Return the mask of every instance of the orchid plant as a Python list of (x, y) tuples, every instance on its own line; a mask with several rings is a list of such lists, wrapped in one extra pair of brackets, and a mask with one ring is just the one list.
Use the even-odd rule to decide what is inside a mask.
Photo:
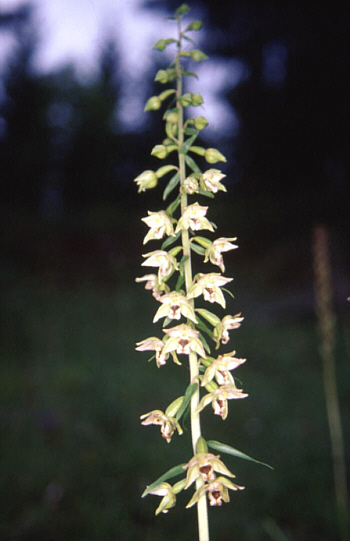
[[(189, 363), (189, 377), (183, 395), (174, 399), (166, 408), (153, 410), (140, 416), (142, 425), (159, 425), (162, 436), (168, 444), (176, 433), (179, 437), (185, 431), (181, 423), (189, 411), (191, 422), (192, 453), (185, 463), (174, 466), (145, 489), (143, 496), (150, 494), (162, 497), (155, 514), (165, 513), (176, 504), (177, 495), (195, 486), (186, 507), (197, 506), (199, 541), (209, 541), (209, 533), (207, 504), (218, 507), (229, 500), (229, 491), (241, 491), (244, 487), (232, 482), (235, 477), (218, 455), (212, 454), (208, 449), (250, 460), (254, 459), (226, 444), (207, 439), (202, 435), (201, 412), (211, 404), (214, 414), (225, 420), (228, 415), (228, 401), (247, 397), (231, 373), (246, 360), (237, 356), (235, 351), (219, 353), (219, 349), (230, 341), (230, 331), (239, 328), (243, 320), (241, 313), (217, 316), (213, 311), (196, 305), (202, 296), (204, 306), (219, 305), (221, 310), (226, 308), (225, 295), (231, 292), (225, 288), (233, 279), (223, 275), (225, 268), (223, 253), (237, 248), (236, 238), (215, 237), (216, 225), (208, 218), (208, 207), (202, 204), (203, 200), (213, 198), (219, 192), (226, 192), (223, 173), (213, 165), (227, 160), (219, 150), (195, 145), (196, 138), (209, 122), (203, 115), (185, 117), (185, 111), (190, 106), (195, 108), (204, 104), (201, 94), (184, 91), (184, 81), (197, 75), (183, 66), (189, 61), (200, 62), (208, 58), (202, 51), (193, 47), (191, 32), (201, 30), (202, 23), (196, 20), (184, 27), (183, 20), (190, 8), (184, 3), (176, 11), (172, 19), (177, 25), (177, 37), (158, 40), (153, 49), (163, 51), (170, 46), (175, 48), (174, 59), (168, 67), (157, 72), (155, 82), (169, 87), (148, 99), (144, 111), (156, 111), (164, 107), (165, 139), (151, 150), (151, 155), (166, 163), (155, 170), (146, 170), (135, 178), (139, 193), (154, 188), (170, 173), (171, 177), (165, 184), (163, 196), (164, 202), (172, 197), (165, 210), (151, 211), (142, 220), (148, 228), (143, 244), (161, 242), (155, 249), (144, 254), (143, 267), (153, 267), (154, 272), (137, 278), (152, 294), (158, 305), (153, 322), (163, 321), (163, 335), (148, 337), (137, 343), (137, 351), (151, 351), (159, 369), (170, 360), (176, 364)], [(214, 272), (194, 272), (195, 260), (198, 256), (206, 264), (214, 267)], [(176, 477), (180, 478), (174, 485), (168, 482)], [(193, 156), (201, 160), (199, 165)]]

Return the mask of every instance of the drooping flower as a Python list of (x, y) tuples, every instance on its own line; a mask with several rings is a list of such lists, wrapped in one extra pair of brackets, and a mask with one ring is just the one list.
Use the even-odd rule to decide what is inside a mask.
[(203, 294), (204, 300), (212, 303), (217, 302), (224, 308), (226, 307), (226, 304), (224, 296), (220, 288), (221, 287), (232, 281), (232, 278), (227, 278), (218, 273), (211, 273), (207, 274), (199, 273), (197, 281), (192, 285), (188, 294), (188, 298), (198, 297), (199, 295)]
[(234, 357), (235, 351), (231, 351), (233, 352), (221, 355), (220, 355), (214, 360), (206, 370), (203, 377), (201, 384), (203, 386), (205, 386), (211, 381), (215, 378), (218, 384), (226, 386), (229, 385), (234, 385), (234, 381), (229, 371), (236, 368), (242, 364), (246, 361), (246, 359), (238, 358)]
[(141, 265), (144, 266), (159, 267), (158, 274), (158, 280), (161, 282), (163, 278), (168, 277), (174, 270), (178, 270), (178, 265), (176, 259), (171, 255), (167, 252), (163, 250), (158, 250), (151, 252), (142, 256), (148, 258)]
[(176, 496), (170, 484), (165, 482), (158, 485), (154, 488), (148, 491), (148, 494), (156, 495), (162, 497), (160, 504), (154, 513), (157, 515), (161, 513), (167, 513), (169, 509), (175, 506), (176, 502)]
[(213, 227), (207, 218), (205, 217), (208, 207), (202, 206), (197, 203), (195, 203), (186, 207), (181, 217), (178, 222), (175, 232), (177, 232), (183, 229), (188, 229), (190, 228), (194, 231), (206, 229), (207, 230), (214, 231)]
[(138, 186), (138, 191), (139, 193), (148, 190), (146, 189), (151, 189), (157, 186), (158, 180), (158, 178), (155, 172), (151, 170), (146, 170), (136, 177), (134, 180)]
[(175, 291), (176, 292), (171, 292), (158, 298), (158, 300), (162, 303), (155, 315), (153, 322), (157, 321), (163, 317), (167, 317), (171, 319), (179, 320), (182, 315), (197, 324), (197, 320), (195, 316), (194, 310), (189, 301), (186, 297), (179, 293)]
[(166, 364), (166, 361), (170, 354), (164, 352), (164, 347), (165, 345), (163, 341), (156, 337), (151, 337), (136, 343), (137, 347), (135, 349), (138, 351), (155, 351), (156, 359), (156, 363), (158, 368), (161, 366)]
[(235, 490), (233, 491), (242, 490), (246, 487), (237, 485), (228, 479), (222, 476), (220, 476), (209, 483), (204, 485), (197, 490), (190, 501), (186, 507), (188, 508), (192, 506), (197, 503), (203, 494), (207, 493), (209, 501), (210, 506), (221, 506), (223, 502), (228, 502), (230, 501), (228, 489)]
[(233, 316), (229, 315), (225, 316), (220, 322), (219, 324), (214, 327), (213, 332), (213, 338), (216, 343), (216, 349), (218, 349), (220, 345), (220, 340), (222, 344), (227, 344), (230, 339), (228, 331), (236, 329), (240, 327), (241, 323), (244, 319), (244, 317), (241, 317), (241, 312)]
[(240, 399), (249, 396), (241, 390), (237, 388), (234, 384), (224, 385), (213, 391), (204, 396), (199, 403), (197, 411), (199, 412), (203, 410), (211, 402), (215, 415), (220, 415), (222, 419), (225, 420), (228, 414), (228, 400), (233, 399)]
[(174, 432), (176, 429), (181, 436), (183, 432), (178, 422), (174, 417), (170, 417), (166, 415), (160, 410), (154, 410), (141, 416), (140, 419), (143, 420), (141, 424), (146, 426), (147, 425), (160, 425), (162, 437), (169, 443)]
[(142, 219), (150, 229), (144, 239), (143, 244), (146, 244), (149, 240), (156, 239), (160, 239), (164, 237), (164, 235), (171, 236), (175, 236), (173, 226), (171, 220), (165, 211), (153, 212), (148, 211), (149, 216)]
[(202, 343), (199, 338), (199, 331), (196, 330), (185, 324), (182, 324), (175, 327), (168, 329), (162, 329), (169, 337), (164, 347), (163, 353), (168, 353), (174, 351), (180, 354), (185, 354), (189, 355), (191, 351), (195, 352), (204, 357), (205, 353)]
[(220, 457), (210, 453), (206, 453), (197, 453), (188, 463), (183, 469), (187, 469), (187, 476), (185, 488), (186, 489), (197, 479), (201, 477), (205, 483), (214, 480), (216, 477), (214, 471), (228, 476), (229, 477), (235, 477), (235, 475), (231, 473), (220, 459)]
[(201, 178), (201, 183), (203, 184), (203, 188), (213, 193), (217, 193), (220, 190), (225, 192), (227, 191), (224, 185), (220, 182), (226, 175), (222, 174), (221, 171), (213, 168), (208, 170), (204, 172)]
[(213, 241), (212, 245), (209, 245), (205, 252), (205, 256), (204, 263), (209, 261), (213, 264), (219, 266), (222, 272), (225, 272), (225, 268), (223, 260), (222, 252), (226, 252), (239, 247), (229, 241), (235, 241), (237, 237), (233, 238), (226, 238), (222, 237)]

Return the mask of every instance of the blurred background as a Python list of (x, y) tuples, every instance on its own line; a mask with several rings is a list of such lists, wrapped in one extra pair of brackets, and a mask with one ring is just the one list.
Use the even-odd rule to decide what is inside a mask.
[[(164, 138), (160, 112), (143, 114), (145, 99), (161, 90), (153, 81), (156, 70), (168, 64), (168, 55), (151, 49), (156, 40), (174, 35), (174, 25), (165, 18), (180, 4), (172, 1), (114, 0), (0, 0), (0, 129), (1, 237), (0, 486), (0, 539), (10, 541), (187, 541), (195, 538), (195, 509), (184, 510), (189, 495), (179, 495), (180, 504), (167, 515), (153, 517), (159, 498), (139, 499), (144, 487), (172, 466), (190, 459), (189, 432), (167, 445), (155, 428), (140, 427), (139, 416), (152, 409), (163, 408), (182, 392), (187, 369), (168, 365), (159, 371), (134, 349), (134, 343), (156, 333), (151, 322), (157, 304), (133, 279), (140, 276), (145, 228), (139, 218), (162, 208), (161, 191), (137, 195), (133, 179), (142, 171), (160, 166), (150, 149)], [(233, 299), (228, 299), (228, 313), (244, 312), (245, 324), (231, 335), (230, 347), (249, 360), (237, 374), (250, 398), (231, 404), (228, 419), (223, 423), (206, 410), (203, 415), (204, 435), (225, 442), (273, 466), (275, 471), (230, 457), (226, 463), (246, 490), (233, 496), (230, 504), (210, 512), (213, 539), (265, 541), (339, 541), (338, 526), (314, 292), (312, 231), (320, 223), (328, 230), (335, 320), (335, 357), (346, 453), (349, 453), (350, 374), (349, 367), (350, 335), (350, 230), (348, 160), (348, 8), (343, 0), (312, 2), (293, 0), (233, 0), (229, 2), (191, 0), (190, 20), (201, 19), (205, 29), (192, 37), (211, 58), (198, 66), (199, 82), (189, 81), (188, 91), (203, 93), (205, 103), (200, 112), (210, 120), (202, 143), (221, 149), (229, 160), (223, 167), (229, 194), (219, 194), (209, 209), (221, 236), (237, 236), (240, 249), (226, 256), (227, 276), (234, 276)]]

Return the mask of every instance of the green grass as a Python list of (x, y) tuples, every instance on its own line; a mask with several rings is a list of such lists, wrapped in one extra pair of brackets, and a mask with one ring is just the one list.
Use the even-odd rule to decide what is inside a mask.
[[(172, 466), (190, 458), (189, 434), (174, 438), (170, 445), (160, 438), (158, 427), (140, 427), (139, 416), (151, 409), (164, 407), (182, 392), (188, 369), (170, 364), (158, 371), (153, 362), (147, 363), (148, 356), (134, 351), (134, 342), (153, 334), (151, 319), (155, 309), (154, 301), (141, 287), (121, 282), (114, 286), (100, 287), (83, 280), (72, 286), (7, 272), (3, 281), (2, 350), (0, 369), (1, 422), (0, 537), (7, 541), (194, 541), (196, 528), (195, 511), (183, 509), (191, 494), (179, 495), (179, 505), (167, 515), (154, 518), (154, 510), (160, 501), (156, 496), (139, 499), (144, 487)], [(207, 438), (221, 440), (275, 467), (273, 472), (261, 466), (231, 458), (226, 461), (246, 490), (232, 496), (230, 504), (210, 511), (213, 540), (230, 541), (238, 540), (267, 541), (278, 535), (294, 541), (337, 541), (330, 450), (315, 327), (313, 320), (266, 320), (254, 318), (253, 312), (241, 329), (232, 333), (232, 346), (240, 356), (247, 356), (248, 362), (236, 371), (250, 397), (230, 404), (228, 419), (224, 422), (213, 416), (210, 407), (203, 414), (204, 431)], [(344, 328), (340, 334), (337, 355), (343, 420), (349, 415), (349, 371), (346, 365), (349, 346)], [(350, 435), (347, 427), (345, 435), (348, 444)]]

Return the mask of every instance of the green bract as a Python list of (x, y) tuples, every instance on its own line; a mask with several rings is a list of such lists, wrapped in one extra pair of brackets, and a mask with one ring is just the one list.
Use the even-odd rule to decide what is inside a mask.
[[(235, 350), (228, 353), (216, 351), (230, 341), (229, 332), (239, 327), (244, 317), (221, 314), (226, 307), (227, 286), (233, 279), (224, 276), (224, 253), (237, 248), (234, 237), (215, 237), (216, 226), (210, 219), (210, 208), (202, 203), (203, 198), (213, 197), (227, 189), (221, 181), (226, 177), (219, 169), (207, 168), (207, 163), (227, 162), (225, 156), (215, 148), (204, 146), (196, 140), (209, 123), (204, 115), (185, 119), (186, 107), (203, 105), (203, 96), (199, 93), (184, 92), (184, 77), (195, 76), (184, 64), (206, 59), (207, 55), (197, 48), (190, 49), (192, 40), (185, 33), (202, 28), (200, 20), (189, 23), (182, 31), (182, 19), (189, 11), (188, 4), (182, 4), (172, 18), (177, 24), (177, 38), (159, 39), (153, 48), (162, 51), (170, 44), (176, 44), (175, 58), (168, 67), (158, 70), (155, 81), (161, 84), (174, 82), (174, 87), (148, 99), (145, 111), (164, 109), (163, 118), (166, 137), (150, 151), (154, 159), (173, 160), (157, 169), (144, 171), (135, 180), (141, 192), (163, 184), (163, 200), (172, 197), (165, 210), (151, 210), (142, 220), (149, 228), (143, 243), (160, 244), (152, 251), (142, 255), (145, 259), (141, 266), (152, 267), (154, 272), (137, 279), (153, 296), (157, 304), (152, 321), (159, 327), (154, 336), (142, 339), (137, 345), (137, 350), (151, 352), (156, 361), (156, 369), (163, 369), (170, 359), (182, 370), (186, 379), (182, 395), (177, 398), (172, 397), (169, 406), (154, 404), (155, 409), (141, 417), (143, 425), (159, 425), (162, 437), (168, 441), (183, 434), (182, 422), (190, 415), (192, 451), (186, 450), (187, 463), (171, 468), (148, 487), (144, 493), (163, 497), (155, 513), (165, 513), (176, 504), (176, 495), (191, 488), (194, 492), (187, 506), (197, 505), (199, 541), (209, 541), (207, 502), (215, 506), (229, 501), (228, 488), (234, 491), (243, 489), (227, 478), (234, 476), (219, 457), (208, 452), (208, 444), (202, 434), (200, 413), (211, 405), (214, 414), (225, 420), (228, 415), (229, 401), (246, 397), (230, 371), (238, 369), (245, 360), (235, 356)], [(210, 440), (211, 446), (233, 456), (251, 459), (231, 446)], [(207, 273), (195, 271), (196, 264), (214, 266), (214, 273), (211, 268)], [(181, 478), (172, 486), (166, 481), (177, 476)], [(219, 316), (212, 312), (212, 306), (219, 310)], [(171, 171), (171, 178), (163, 179)], [(156, 402), (157, 393), (155, 389), (153, 393)], [(164, 101), (170, 97), (167, 107)]]

